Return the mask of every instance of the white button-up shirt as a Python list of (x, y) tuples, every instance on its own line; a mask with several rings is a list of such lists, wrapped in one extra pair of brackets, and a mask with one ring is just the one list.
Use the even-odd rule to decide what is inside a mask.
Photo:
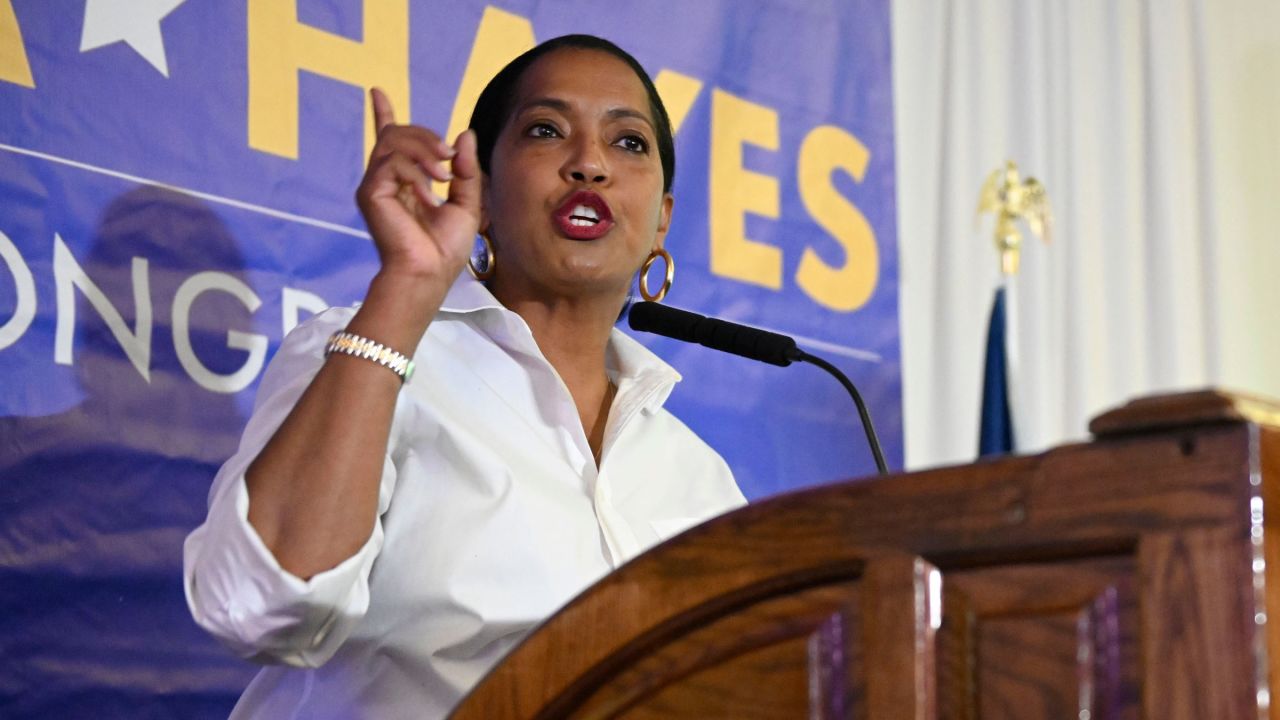
[(463, 274), (415, 352), (416, 376), (400, 391), (381, 480), (377, 523), (365, 546), (338, 566), (304, 581), (282, 569), (247, 521), (248, 498), (243, 474), (322, 366), (324, 341), (351, 320), (354, 309), (330, 309), (301, 326), (285, 340), (266, 373), (240, 447), (214, 480), (207, 519), (185, 541), (184, 576), (189, 607), (197, 622), (243, 656), (268, 664), (243, 694), (232, 718), (427, 718), (443, 716), (481, 676), (538, 623), (603, 575), (666, 537), (745, 502), (724, 460), (661, 406), (680, 375), (650, 352), (616, 329), (608, 343), (608, 373), (617, 387), (597, 468), (574, 403), (561, 378), (541, 354), (524, 320), (498, 303), (485, 287)]

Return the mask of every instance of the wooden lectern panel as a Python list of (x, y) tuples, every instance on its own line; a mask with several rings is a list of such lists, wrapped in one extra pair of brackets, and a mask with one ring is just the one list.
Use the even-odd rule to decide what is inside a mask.
[(939, 635), (941, 701), (942, 717), (951, 720), (1022, 718), (1138, 718), (1140, 679), (1136, 641), (1139, 619), (1136, 592), (1136, 560), (1131, 556), (1119, 555), (1083, 560), (987, 567), (949, 572), (944, 577), (944, 620)]
[(1280, 604), (1273, 577), (1280, 557), (1264, 507), (1280, 500), (1280, 430), (1253, 420), (1273, 412), (1254, 397), (1246, 407), (1233, 405), (1230, 395), (1211, 393), (1139, 403), (1097, 419), (1103, 438), (1046, 453), (812, 489), (758, 503), (688, 531), (624, 566), (567, 605), (511, 653), (460, 705), (453, 718), (487, 720), (542, 718), (855, 718), (871, 720), (1042, 718), (1180, 720), (1207, 718), (1280, 718), (1268, 702), (1280, 632), (1267, 618)]
[(692, 618), (687, 628), (675, 624), (655, 631), (614, 676), (601, 679), (570, 707), (558, 708), (550, 717), (654, 719), (734, 718), (739, 719), (790, 717), (801, 707), (804, 717), (832, 719), (863, 715), (868, 701), (902, 708), (902, 718), (931, 717), (932, 659), (917, 650), (932, 647), (934, 628), (929, 625), (928, 575), (935, 570), (918, 558), (890, 553), (860, 564), (853, 574), (811, 587), (800, 586), (708, 618), (704, 623)]
[(1149, 716), (1175, 719), (1259, 717), (1258, 695), (1259, 672), (1265, 673), (1265, 648), (1262, 629), (1256, 621), (1265, 606), (1254, 593), (1247, 534), (1224, 528), (1153, 534), (1143, 539), (1141, 555), (1145, 581), (1140, 600), (1143, 606), (1142, 651), (1148, 661), (1144, 666), (1144, 703)]
[[(594, 695), (583, 707), (581, 715), (641, 719), (717, 717), (750, 719), (778, 717), (790, 709), (808, 704), (811, 691), (820, 698), (819, 707), (827, 711), (818, 717), (843, 717), (842, 708), (858, 694), (846, 684), (850, 659), (845, 650), (858, 647), (846, 637), (857, 628), (858, 608), (848, 603), (848, 587), (824, 587), (761, 603), (681, 637), (644, 659)], [(768, 677), (768, 683), (742, 683), (743, 677)]]

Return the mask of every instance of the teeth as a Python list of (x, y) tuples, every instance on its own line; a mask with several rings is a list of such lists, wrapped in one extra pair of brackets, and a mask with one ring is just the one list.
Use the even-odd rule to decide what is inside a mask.
[(584, 218), (594, 221), (599, 221), (599, 216), (594, 208), (581, 204), (580, 204), (575, 207), (571, 213), (572, 216)]
[(585, 219), (576, 217), (572, 217), (570, 220), (570, 224), (574, 226), (583, 227), (593, 226), (599, 221)]

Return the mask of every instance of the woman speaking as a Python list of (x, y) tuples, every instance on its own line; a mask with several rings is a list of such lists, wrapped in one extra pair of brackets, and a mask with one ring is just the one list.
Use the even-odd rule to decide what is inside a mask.
[[(513, 61), (484, 89), (467, 130), (451, 146), (427, 129), (397, 124), (385, 95), (372, 91), (378, 139), (356, 197), (382, 262), (358, 308), (327, 310), (288, 335), (266, 373), (240, 447), (214, 480), (207, 518), (185, 545), (185, 585), (195, 620), (243, 656), (268, 664), (247, 688), (232, 717), (385, 718), (443, 716), (475, 682), (535, 625), (599, 577), (668, 535), (745, 502), (723, 460), (661, 406), (680, 376), (614, 327), (641, 267), (664, 263), (668, 281), (645, 297), (660, 297), (670, 283), (671, 259), (662, 248), (673, 206), (674, 145), (668, 117), (650, 79), (631, 56), (607, 41), (575, 34), (546, 42)], [(448, 182), (447, 199), (432, 194), (432, 181)], [(477, 233), (487, 251), (472, 258)]]

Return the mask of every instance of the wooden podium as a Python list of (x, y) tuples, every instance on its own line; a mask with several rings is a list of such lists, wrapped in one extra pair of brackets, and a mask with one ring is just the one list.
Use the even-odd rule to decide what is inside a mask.
[(949, 718), (1195, 719), (1280, 718), (1268, 705), (1280, 643), (1280, 628), (1266, 619), (1280, 601), (1280, 538), (1273, 523), (1280, 497), (1280, 406), (1257, 399), (1210, 391), (1138, 400), (1093, 420), (1094, 441), (1027, 456), (822, 487), (770, 499), (701, 525), (637, 558), (579, 596), (534, 632), (474, 689), (452, 716), (459, 719), (600, 718), (867, 718), (874, 720)]

